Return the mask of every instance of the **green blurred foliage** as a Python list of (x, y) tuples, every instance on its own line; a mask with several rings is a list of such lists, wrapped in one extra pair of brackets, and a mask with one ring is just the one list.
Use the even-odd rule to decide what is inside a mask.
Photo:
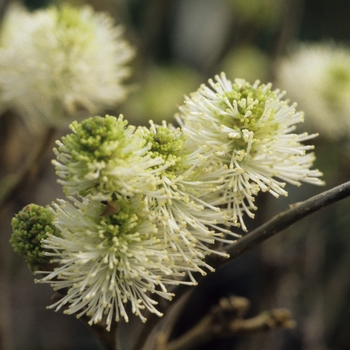
[(222, 62), (221, 66), (221, 70), (225, 72), (228, 78), (232, 80), (235, 78), (242, 78), (252, 83), (257, 79), (263, 82), (269, 81), (270, 71), (270, 61), (266, 54), (256, 46), (242, 46), (236, 49), (233, 49), (227, 53)]
[(160, 124), (164, 120), (172, 122), (173, 117), (177, 110), (177, 106), (182, 103), (184, 99), (184, 95), (196, 90), (201, 81), (199, 75), (194, 71), (188, 68), (177, 65), (158, 66), (154, 65), (148, 67), (142, 79), (135, 84), (134, 91), (129, 97), (121, 109), (121, 113), (125, 115), (126, 118), (134, 123), (143, 125), (148, 124), (148, 120), (152, 120), (156, 123)]

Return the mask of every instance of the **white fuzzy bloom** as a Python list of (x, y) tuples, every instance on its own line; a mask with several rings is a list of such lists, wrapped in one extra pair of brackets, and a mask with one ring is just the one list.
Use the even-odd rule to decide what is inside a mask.
[(298, 106), (305, 111), (307, 118), (305, 123), (309, 130), (319, 130), (321, 137), (326, 137), (332, 140), (350, 136), (350, 49), (344, 46), (338, 45), (331, 43), (319, 43), (309, 44), (305, 43), (299, 45), (290, 55), (282, 60), (277, 69), (277, 82), (280, 87), (287, 90), (287, 96), (298, 103)]
[[(161, 317), (155, 306), (157, 299), (153, 294), (170, 300), (172, 294), (167, 291), (166, 285), (183, 283), (193, 285), (197, 284), (192, 272), (199, 272), (203, 274), (213, 269), (204, 259), (211, 253), (228, 256), (215, 249), (214, 242), (229, 242), (225, 235), (237, 236), (226, 227), (231, 223), (226, 212), (211, 203), (217, 200), (216, 194), (221, 183), (209, 174), (202, 148), (195, 150), (186, 147), (186, 138), (180, 129), (164, 124), (160, 126), (151, 123), (151, 128), (131, 126), (121, 117), (108, 116), (96, 117), (71, 124), (72, 133), (63, 137), (55, 151), (57, 158), (54, 162), (61, 184), (72, 203), (62, 200), (54, 206), (54, 225), (61, 234), (56, 236), (49, 234), (41, 246), (59, 267), (37, 282), (50, 283), (54, 289), (68, 289), (67, 294), (51, 307), (57, 310), (67, 304), (68, 308), (65, 312), (79, 317), (85, 314), (90, 318), (90, 324), (104, 321), (108, 330), (119, 318), (129, 319), (125, 303), (131, 304), (131, 311), (145, 321), (141, 310), (145, 308)], [(190, 277), (189, 281), (181, 279), (186, 273)]]
[(129, 69), (125, 66), (133, 56), (133, 50), (122, 37), (123, 28), (115, 25), (112, 18), (104, 13), (97, 13), (87, 6), (76, 8), (69, 5), (29, 12), (18, 6), (10, 6), (3, 22), (0, 40), (0, 100), (3, 109), (8, 108), (16, 111), (31, 128), (35, 129), (42, 122), (52, 126), (59, 126), (74, 118), (98, 113), (114, 106), (125, 98), (128, 89), (123, 85), (125, 79), (129, 74)]
[(216, 191), (220, 180), (208, 177), (205, 158), (201, 156), (201, 147), (194, 151), (185, 147), (185, 138), (180, 129), (165, 124), (161, 126), (152, 124), (150, 128), (140, 127), (136, 130), (125, 121), (121, 115), (118, 119), (108, 115), (104, 118), (98, 117), (90, 118), (80, 123), (74, 122), (70, 126), (73, 132), (63, 137), (55, 151), (57, 158), (53, 162), (66, 194), (70, 196), (82, 196), (95, 200), (113, 202), (119, 196), (131, 199), (139, 195), (146, 206), (149, 220), (163, 233), (163, 241), (169, 248), (169, 257), (181, 272), (198, 271), (205, 275), (203, 268), (212, 269), (205, 261), (205, 256), (213, 252), (213, 244), (217, 241), (226, 241), (224, 237), (227, 233), (233, 235), (227, 228), (230, 223), (225, 211), (211, 204), (210, 200), (215, 201), (217, 197), (210, 197)]
[(205, 257), (211, 253), (224, 255), (214, 248), (213, 244), (219, 242), (230, 242), (225, 236), (238, 236), (229, 230), (230, 221), (227, 213), (211, 203), (216, 198), (211, 196), (217, 189), (220, 184), (219, 180), (207, 174), (206, 158), (202, 156), (204, 152), (200, 146), (195, 150), (186, 147), (186, 139), (181, 130), (165, 123), (156, 126), (152, 121), (150, 128), (138, 128), (137, 133), (142, 134), (151, 145), (149, 153), (155, 158), (164, 158), (164, 165), (157, 168), (158, 185), (154, 191), (148, 189), (144, 194), (144, 198), (149, 214), (150, 220), (164, 232), (164, 239), (170, 247), (172, 252), (171, 258), (175, 259), (174, 262), (183, 268), (187, 264), (185, 271), (192, 277), (191, 272), (199, 272), (206, 275), (204, 268), (213, 270), (205, 261)]
[(131, 306), (131, 312), (140, 317), (142, 321), (147, 320), (141, 311), (146, 309), (159, 316), (163, 315), (156, 309), (157, 296), (170, 300), (172, 296), (165, 286), (179, 283), (175, 278), (184, 275), (178, 272), (170, 258), (168, 248), (162, 239), (162, 233), (158, 231), (145, 214), (143, 203), (137, 197), (131, 200), (120, 198), (116, 199), (113, 213), (105, 214), (106, 205), (100, 202), (86, 199), (80, 201), (70, 198), (73, 203), (62, 200), (53, 205), (55, 215), (54, 224), (61, 233), (60, 237), (49, 234), (42, 244), (47, 256), (52, 257), (52, 262), (60, 265), (52, 272), (43, 272), (47, 276), (35, 282), (42, 283), (48, 283), (56, 290), (67, 289), (64, 296), (58, 301), (49, 307), (58, 310), (62, 307), (67, 307), (64, 312), (68, 314), (74, 314), (78, 317), (85, 315), (90, 318), (89, 325), (102, 322), (109, 331), (113, 321), (117, 322), (122, 318), (128, 321), (129, 306)]
[(54, 151), (57, 157), (53, 162), (56, 168), (56, 172), (66, 194), (72, 196), (87, 196), (94, 199), (111, 201), (116, 194), (131, 197), (138, 193), (143, 193), (147, 190), (155, 190), (159, 181), (154, 172), (153, 167), (163, 164), (163, 159), (157, 157), (153, 158), (148, 154), (149, 146), (142, 136), (134, 133), (135, 127), (130, 125), (122, 116), (116, 117), (107, 115), (103, 117), (91, 117), (79, 123), (74, 121), (70, 126), (72, 132), (57, 142), (58, 147)]
[(222, 185), (218, 191), (216, 199), (211, 203), (218, 206), (226, 204), (228, 210), (233, 216), (233, 220), (246, 230), (243, 218), (244, 213), (253, 218), (252, 211), (257, 209), (254, 203), (255, 196), (261, 191), (268, 191), (276, 197), (288, 194), (284, 187), (286, 182), (299, 186), (301, 181), (317, 184), (323, 184), (318, 178), (321, 174), (318, 170), (310, 170), (315, 156), (311, 153), (305, 153), (314, 146), (301, 144), (317, 135), (299, 134), (293, 133), (296, 124), (304, 120), (302, 113), (295, 111), (295, 105), (291, 105), (282, 100), (283, 94), (279, 90), (271, 91), (271, 84), (264, 85), (257, 81), (252, 85), (242, 79), (236, 79), (233, 83), (223, 74), (215, 77), (216, 81), (209, 80), (209, 86), (203, 85), (189, 97), (186, 97), (184, 104), (179, 108), (180, 112), (177, 117), (184, 133), (189, 138), (188, 147), (196, 149), (205, 145), (207, 149), (205, 154), (207, 165), (211, 170), (210, 175), (214, 178), (220, 179)]

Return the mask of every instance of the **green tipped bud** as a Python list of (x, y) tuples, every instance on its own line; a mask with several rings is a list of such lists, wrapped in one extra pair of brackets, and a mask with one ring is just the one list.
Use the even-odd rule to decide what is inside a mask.
[(44, 250), (41, 245), (41, 241), (46, 238), (48, 234), (59, 235), (58, 229), (53, 225), (54, 213), (49, 208), (40, 206), (35, 204), (30, 204), (25, 207), (13, 218), (11, 223), (13, 231), (10, 242), (15, 252), (19, 253), (25, 260), (32, 271), (35, 271), (49, 263), (50, 257), (44, 255)]
[(142, 193), (145, 188), (154, 188), (158, 180), (153, 174), (153, 167), (164, 163), (163, 158), (152, 158), (146, 141), (141, 134), (135, 133), (135, 126), (130, 126), (121, 114), (118, 118), (108, 115), (104, 117), (91, 117), (79, 123), (74, 121), (70, 126), (72, 133), (63, 137), (61, 141), (57, 141), (58, 148), (54, 149), (57, 159), (52, 162), (56, 168), (56, 172), (66, 194), (72, 196), (77, 195), (108, 202), (113, 201), (116, 195), (131, 197), (136, 193)]
[(185, 136), (179, 128), (175, 128), (170, 125), (166, 125), (165, 121), (162, 125), (157, 125), (150, 121), (150, 128), (141, 128), (145, 139), (150, 145), (150, 152), (151, 157), (163, 159), (166, 166), (166, 171), (168, 176), (172, 173), (180, 172), (185, 170), (189, 167), (185, 163), (188, 152), (184, 146), (186, 140)]

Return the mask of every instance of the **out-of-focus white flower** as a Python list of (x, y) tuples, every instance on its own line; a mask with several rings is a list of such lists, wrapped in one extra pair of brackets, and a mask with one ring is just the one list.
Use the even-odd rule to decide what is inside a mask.
[(172, 294), (166, 290), (166, 286), (180, 283), (175, 278), (184, 275), (178, 272), (169, 256), (169, 251), (162, 238), (163, 234), (150, 222), (144, 209), (144, 203), (137, 198), (130, 199), (118, 198), (114, 203), (114, 209), (113, 213), (104, 214), (106, 206), (100, 202), (87, 199), (80, 201), (70, 198), (74, 203), (60, 200), (59, 204), (54, 204), (55, 218), (53, 222), (56, 227), (61, 233), (60, 237), (48, 233), (42, 245), (46, 255), (52, 258), (51, 262), (60, 265), (52, 272), (47, 272), (45, 277), (35, 282), (48, 283), (56, 290), (67, 289), (67, 293), (58, 301), (49, 307), (57, 310), (67, 305), (66, 314), (76, 314), (77, 318), (85, 314), (90, 318), (89, 325), (103, 321), (109, 331), (112, 323), (124, 318), (127, 322), (129, 318), (126, 304), (130, 304), (132, 313), (140, 317), (142, 321), (146, 320), (142, 312), (145, 308), (159, 316), (163, 315), (156, 308), (157, 301), (154, 295), (171, 300)]
[(97, 13), (87, 6), (76, 8), (69, 5), (63, 5), (31, 13), (18, 6), (11, 6), (4, 19), (0, 41), (0, 100), (4, 108), (9, 108), (19, 113), (28, 125), (33, 128), (38, 127), (38, 122), (43, 121), (50, 125), (59, 126), (71, 119), (82, 115), (99, 113), (114, 106), (125, 98), (128, 89), (124, 86), (124, 80), (129, 74), (129, 69), (125, 66), (133, 56), (133, 50), (122, 37), (123, 30), (121, 26), (115, 26), (112, 18), (104, 13)]
[(307, 118), (305, 123), (309, 130), (319, 130), (321, 137), (327, 137), (333, 140), (345, 137), (349, 138), (350, 132), (350, 49), (343, 46), (330, 43), (321, 43), (307, 44), (305, 43), (298, 46), (296, 50), (288, 57), (284, 58), (280, 63), (277, 70), (277, 82), (281, 88), (286, 89), (288, 97), (297, 102), (299, 107), (306, 113)]
[(244, 213), (253, 218), (252, 210), (257, 209), (254, 203), (255, 196), (261, 191), (268, 191), (276, 197), (288, 194), (284, 187), (286, 182), (299, 186), (301, 181), (317, 184), (323, 184), (318, 178), (321, 174), (318, 170), (310, 170), (314, 159), (314, 154), (306, 152), (314, 147), (310, 145), (303, 145), (301, 142), (311, 139), (317, 135), (299, 134), (293, 133), (296, 124), (304, 120), (302, 113), (295, 111), (295, 105), (291, 105), (282, 100), (283, 94), (279, 90), (271, 91), (271, 84), (264, 85), (257, 81), (252, 85), (242, 79), (236, 79), (233, 83), (223, 74), (215, 77), (216, 81), (209, 80), (210, 87), (203, 84), (198, 90), (185, 99), (177, 118), (185, 135), (189, 138), (188, 147), (195, 149), (203, 146), (207, 146), (206, 157), (207, 167), (211, 169), (211, 175), (221, 181), (222, 185), (217, 196), (217, 200), (211, 203), (218, 206), (226, 203), (228, 211), (232, 213), (234, 220), (246, 230), (243, 218)]

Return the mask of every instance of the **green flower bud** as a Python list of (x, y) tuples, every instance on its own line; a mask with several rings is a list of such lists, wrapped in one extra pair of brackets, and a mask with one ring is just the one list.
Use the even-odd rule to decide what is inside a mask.
[(25, 207), (13, 218), (11, 223), (13, 231), (10, 241), (14, 251), (23, 257), (32, 271), (35, 271), (49, 263), (50, 257), (45, 255), (42, 247), (41, 242), (49, 234), (59, 236), (59, 232), (53, 224), (54, 214), (48, 207), (44, 207), (34, 204), (30, 204)]
[(72, 133), (67, 135), (57, 142), (58, 148), (54, 149), (57, 159), (53, 161), (61, 183), (66, 194), (74, 196), (89, 196), (94, 199), (110, 201), (116, 194), (130, 197), (148, 187), (154, 188), (156, 179), (152, 172), (153, 167), (163, 163), (163, 159), (150, 157), (148, 146), (142, 135), (134, 133), (135, 127), (128, 124), (121, 114), (118, 118), (107, 115), (103, 117), (91, 117), (80, 123), (74, 121), (70, 126)]
[(165, 124), (161, 125), (156, 125), (150, 120), (151, 127), (147, 132), (145, 127), (143, 130), (145, 140), (151, 145), (150, 152), (152, 158), (162, 158), (166, 166), (166, 171), (167, 175), (186, 170), (190, 166), (184, 162), (188, 156), (189, 150), (184, 149), (185, 140), (186, 140), (185, 136), (179, 128), (174, 128)]

